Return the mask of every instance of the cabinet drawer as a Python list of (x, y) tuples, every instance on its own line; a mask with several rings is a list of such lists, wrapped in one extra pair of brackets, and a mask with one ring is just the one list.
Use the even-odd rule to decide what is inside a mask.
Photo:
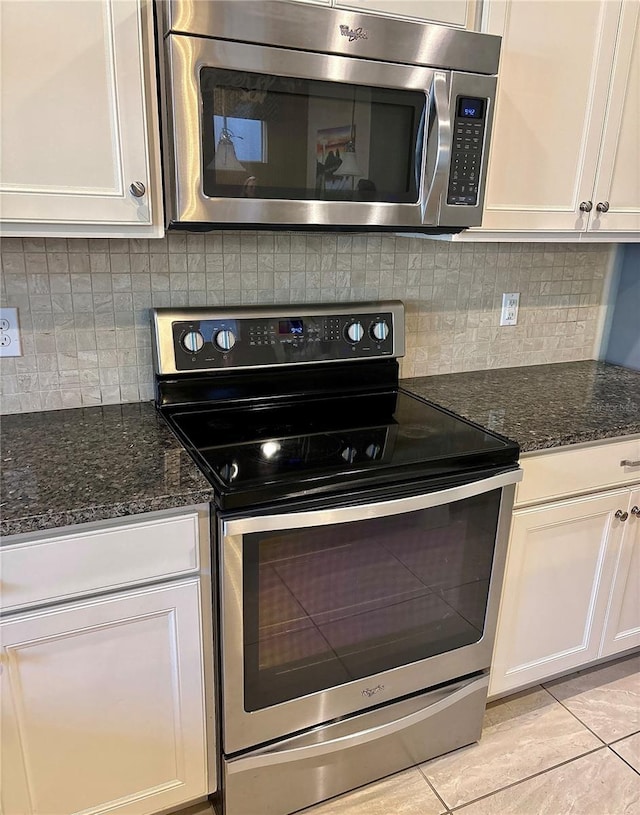
[(623, 461), (640, 462), (640, 438), (587, 447), (568, 448), (523, 458), (521, 464), (524, 471), (524, 479), (517, 485), (515, 506), (550, 500), (576, 494), (599, 491), (640, 481), (640, 464), (621, 465)]
[(192, 512), (175, 517), (156, 519), (56, 536), (0, 547), (0, 609), (3, 613), (45, 603), (56, 602), (83, 595), (101, 592), (195, 572), (199, 567), (198, 536), (198, 512)]

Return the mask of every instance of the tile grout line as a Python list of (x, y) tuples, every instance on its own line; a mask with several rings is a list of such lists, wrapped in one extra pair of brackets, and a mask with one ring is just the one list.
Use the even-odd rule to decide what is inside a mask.
[(567, 765), (587, 756), (606, 749), (608, 745), (602, 745), (572, 758), (549, 767), (524, 778), (518, 780), (498, 789), (474, 799), (468, 801), (455, 807), (450, 808), (452, 813), (458, 812), (465, 807), (469, 805), (488, 798), (498, 793), (517, 786), (532, 779), (543, 775), (551, 771)]
[(429, 780), (423, 771), (421, 765), (415, 765), (418, 770), (428, 785), (434, 793), (438, 799), (445, 808), (445, 812), (440, 815), (450, 815), (451, 809), (446, 802), (439, 793), (435, 787)]
[(639, 735), (640, 733), (640, 729), (638, 729), (626, 735), (616, 739), (609, 743), (608, 742), (608, 746), (611, 746), (620, 742), (635, 735)]
[(564, 709), (569, 713), (589, 732), (601, 742), (604, 746), (608, 746), (608, 743), (584, 722), (568, 707), (549, 690), (542, 684), (540, 686)]
[[(629, 761), (614, 750), (611, 745), (607, 745), (608, 748), (614, 756), (631, 768), (634, 772), (640, 776), (640, 770), (633, 766)], [(615, 742), (618, 743), (620, 742)]]
[[(599, 746), (552, 766), (500, 788), (477, 798), (468, 801), (456, 807), (451, 807), (447, 810), (452, 813), (463, 807), (476, 802), (528, 780), (564, 765), (609, 746), (602, 738), (595, 733), (558, 699), (541, 683), (538, 687), (543, 690), (557, 703), (564, 709), (568, 711), (579, 723), (601, 743)], [(425, 778), (443, 805), (447, 806), (446, 801), (441, 797), (436, 788), (429, 780), (419, 764), (418, 768)]]

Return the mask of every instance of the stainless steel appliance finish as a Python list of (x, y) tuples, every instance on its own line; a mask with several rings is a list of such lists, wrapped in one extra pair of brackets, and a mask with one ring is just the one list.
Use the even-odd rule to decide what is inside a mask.
[(516, 444), (407, 393), (399, 386), (397, 357), (404, 349), (403, 303), (387, 301), (344, 304), (156, 310), (152, 316), (158, 408), (214, 486), (213, 539), (217, 575), (215, 591), (223, 815), (284, 815), (476, 740), (481, 730), (515, 488), (521, 477)]
[[(501, 38), (429, 24), (391, 20), (351, 11), (293, 4), (284, 0), (169, 0), (161, 5), (164, 23), (162, 90), (168, 225), (239, 226), (353, 228), (425, 231), (455, 231), (481, 223)], [(375, 94), (384, 94), (385, 116), (395, 115), (396, 130), (389, 129), (386, 150), (405, 163), (395, 179), (402, 189), (378, 189), (380, 170), (360, 168), (336, 195), (307, 182), (260, 184), (261, 169), (272, 157), (278, 142), (292, 143), (291, 124), (287, 132), (275, 135), (276, 124), (262, 110), (276, 82), (286, 87), (288, 80), (300, 80), (316, 88), (295, 91), (299, 96), (318, 97), (317, 86), (332, 87), (345, 104), (349, 93), (358, 98), (359, 121), (353, 109), (351, 138), (374, 151), (366, 125), (376, 131), (363, 111)], [(220, 134), (212, 133), (209, 149), (206, 144), (213, 109), (224, 124), (226, 146), (242, 144), (228, 127), (225, 100), (203, 104), (204, 77), (211, 70), (222, 72), (221, 86), (213, 89), (222, 98), (231, 89), (247, 89), (237, 116), (261, 125), (265, 153), (246, 166), (233, 158), (232, 173), (218, 170), (214, 146)], [(292, 125), (307, 166), (315, 165), (320, 135), (315, 118), (306, 114)], [(407, 111), (400, 113), (403, 98), (415, 100), (414, 123), (405, 133)], [(280, 166), (280, 174), (288, 172), (294, 160), (290, 149)], [(327, 113), (325, 128), (335, 127), (335, 115)], [(388, 91), (397, 93), (392, 106)], [(249, 99), (255, 113), (246, 113)]]
[[(222, 671), (225, 700), (223, 712), (224, 750), (232, 755), (253, 745), (270, 741), (291, 732), (301, 731), (324, 721), (330, 721), (367, 708), (423, 690), (426, 676), (430, 687), (458, 677), (489, 669), (493, 647), (515, 485), (521, 478), (521, 471), (516, 470), (451, 489), (390, 501), (297, 514), (265, 515), (221, 522), (219, 537), (221, 541), (222, 604)], [(243, 600), (236, 587), (243, 585), (243, 544), (247, 535), (257, 532), (300, 529), (350, 523), (367, 519), (377, 519), (449, 504), (496, 490), (503, 490), (497, 526), (494, 557), (483, 634), (477, 642), (355, 681), (248, 713), (245, 709), (244, 687)]]
[(272, 747), (265, 747), (248, 755), (226, 760), (223, 767), (226, 809), (229, 813), (271, 815), (293, 812), (308, 805), (310, 801), (321, 801), (350, 789), (476, 741), (480, 736), (488, 685), (488, 674), (424, 693), (282, 741)]
[[(278, 0), (218, 0), (214, 3), (203, 0), (168, 0), (161, 3), (163, 35), (175, 32), (193, 35), (208, 35), (231, 41), (270, 45), (304, 51), (318, 51), (318, 42), (323, 43), (322, 52), (353, 56), (392, 63), (439, 66), (474, 73), (497, 74), (500, 51), (500, 37), (433, 24), (396, 20), (346, 9), (326, 9), (303, 5), (294, 7)], [(347, 23), (353, 34), (346, 37), (339, 27)], [(240, 2), (242, 11), (236, 12)]]
[[(400, 300), (327, 305), (311, 304), (227, 308), (223, 312), (205, 308), (174, 309), (166, 308), (153, 309), (152, 318), (152, 333), (155, 372), (162, 375), (179, 373), (177, 366), (181, 351), (187, 351), (193, 362), (192, 369), (202, 371), (229, 370), (291, 364), (316, 364), (320, 362), (335, 363), (341, 359), (335, 352), (323, 359), (316, 353), (310, 353), (305, 360), (304, 353), (307, 342), (305, 333), (296, 338), (278, 333), (276, 323), (285, 318), (312, 318), (318, 315), (320, 321), (335, 320), (338, 324), (336, 344), (348, 349), (348, 355), (341, 358), (348, 362), (355, 358), (400, 357), (404, 355), (404, 306)], [(273, 342), (269, 348), (273, 353), (269, 359), (255, 357), (257, 335), (253, 327), (264, 327)], [(352, 325), (362, 332), (358, 339), (351, 339), (347, 333)], [(200, 323), (206, 323), (209, 327), (206, 336), (200, 333)], [(378, 338), (374, 333), (378, 325), (385, 333)], [(184, 340), (196, 342), (197, 347), (187, 348)], [(225, 332), (224, 338), (217, 339), (221, 332)], [(246, 348), (248, 356), (243, 353)]]

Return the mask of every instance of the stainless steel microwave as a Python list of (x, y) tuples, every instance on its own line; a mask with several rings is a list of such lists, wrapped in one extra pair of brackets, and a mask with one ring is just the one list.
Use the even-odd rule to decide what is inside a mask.
[(165, 181), (168, 226), (180, 228), (301, 228), (449, 232), (481, 224), (485, 183), (501, 38), (479, 33), (284, 0), (159, 0), (158, 24), (161, 47), (161, 84)]

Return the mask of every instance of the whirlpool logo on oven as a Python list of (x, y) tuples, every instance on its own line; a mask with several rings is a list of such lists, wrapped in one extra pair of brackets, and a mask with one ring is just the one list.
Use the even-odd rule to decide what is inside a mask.
[(362, 695), (369, 698), (384, 690), (386, 685), (380, 684), (372, 688), (366, 688), (361, 691)]
[(349, 38), (349, 42), (353, 42), (359, 39), (368, 39), (368, 32), (361, 27), (354, 29), (350, 28), (348, 25), (339, 25), (341, 36)]

